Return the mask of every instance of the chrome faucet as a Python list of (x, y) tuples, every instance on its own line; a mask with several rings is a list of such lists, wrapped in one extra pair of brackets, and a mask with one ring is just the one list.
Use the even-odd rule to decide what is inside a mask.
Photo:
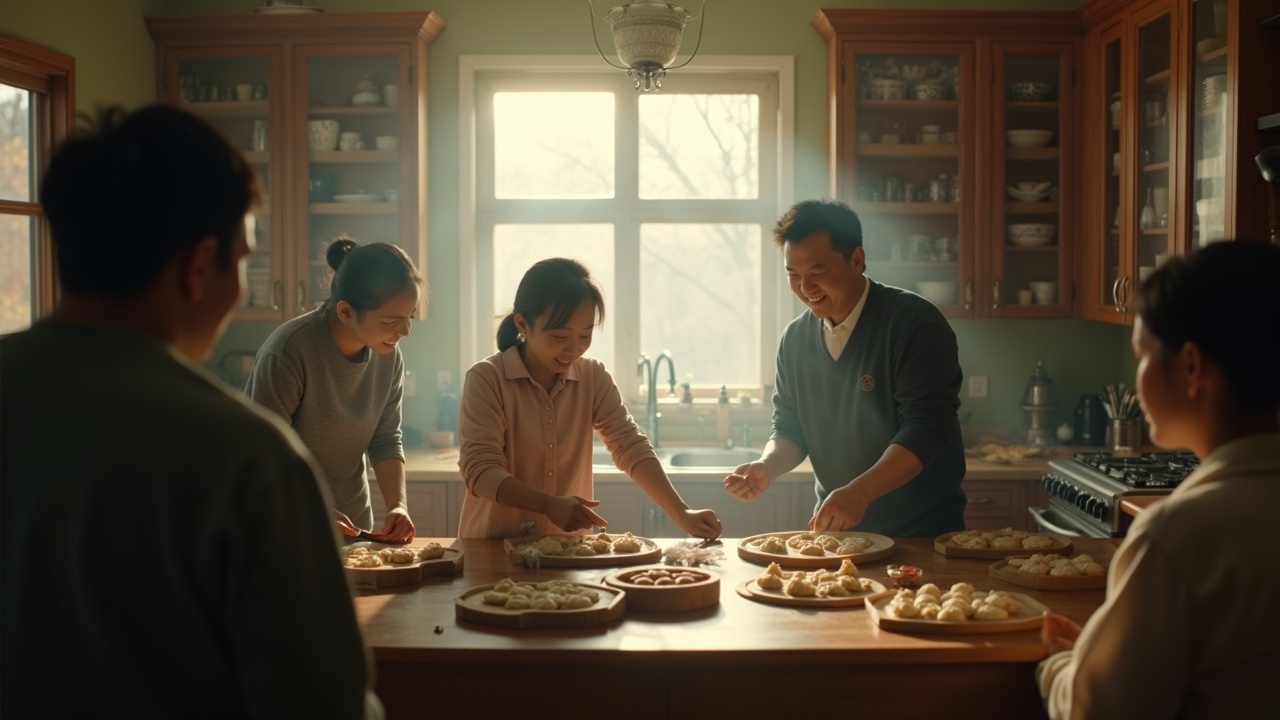
[(664, 350), (652, 363), (647, 354), (642, 354), (637, 363), (637, 374), (645, 380), (647, 388), (646, 405), (646, 427), (653, 447), (659, 447), (659, 435), (658, 426), (661, 415), (658, 411), (657, 392), (657, 378), (663, 359), (667, 362), (669, 373), (669, 397), (676, 397), (676, 379), (673, 360), (668, 351)]

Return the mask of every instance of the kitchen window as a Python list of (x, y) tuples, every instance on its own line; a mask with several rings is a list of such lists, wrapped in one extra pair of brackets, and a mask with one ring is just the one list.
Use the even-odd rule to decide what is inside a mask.
[[(588, 353), (605, 363), (627, 398), (639, 398), (645, 390), (635, 368), (638, 356), (671, 352), (678, 382), (691, 382), (696, 396), (714, 397), (721, 385), (758, 395), (773, 381), (774, 351), (780, 330), (794, 314), (777, 250), (770, 244), (770, 230), (791, 199), (791, 67), (789, 58), (699, 58), (667, 78), (660, 93), (637, 93), (628, 77), (590, 60), (555, 60), (538, 69), (539, 59), (463, 58), (463, 107), (473, 108), (474, 126), (464, 127), (464, 176), (470, 175), (475, 197), (463, 193), (463, 368), (494, 351), (494, 316), (509, 310), (521, 275), (539, 258), (571, 256), (588, 266), (604, 290), (608, 314)], [(665, 396), (667, 372), (663, 367), (658, 386)]]
[(0, 334), (23, 330), (52, 309), (55, 297), (52, 247), (38, 198), (39, 178), (55, 146), (70, 134), (74, 116), (71, 92), (75, 61), (68, 56), (0, 34)]

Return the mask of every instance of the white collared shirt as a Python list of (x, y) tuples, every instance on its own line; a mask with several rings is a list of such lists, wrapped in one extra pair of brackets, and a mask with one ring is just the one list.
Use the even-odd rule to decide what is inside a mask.
[(869, 283), (864, 274), (864, 288), (858, 302), (848, 316), (839, 325), (833, 325), (829, 319), (822, 319), (823, 336), (827, 349), (833, 360), (837, 360), (846, 346), (853, 330), (864, 308), (869, 289)]

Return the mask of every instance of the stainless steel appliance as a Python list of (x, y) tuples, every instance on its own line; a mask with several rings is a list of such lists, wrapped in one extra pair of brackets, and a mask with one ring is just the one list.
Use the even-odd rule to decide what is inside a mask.
[(1030, 512), (1041, 530), (1061, 535), (1091, 537), (1116, 537), (1122, 534), (1120, 501), (1123, 497), (1135, 495), (1168, 494), (1200, 463), (1192, 452), (1148, 452), (1135, 456), (1118, 456), (1108, 452), (1077, 452), (1073, 458), (1050, 460), (1048, 473), (1041, 480), (1048, 492), (1047, 508), (1031, 507)]

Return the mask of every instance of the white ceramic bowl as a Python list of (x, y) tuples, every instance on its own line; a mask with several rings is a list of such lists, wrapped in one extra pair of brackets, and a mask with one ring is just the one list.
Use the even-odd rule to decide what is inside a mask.
[(920, 281), (916, 283), (918, 293), (936, 305), (953, 305), (956, 299), (957, 283), (953, 281)]
[(1054, 131), (1042, 129), (1015, 129), (1006, 131), (1006, 135), (1009, 146), (1014, 147), (1041, 147), (1048, 146), (1053, 139)]
[(876, 100), (900, 100), (905, 99), (906, 89), (906, 82), (900, 79), (888, 78), (876, 78), (871, 81), (870, 86), (870, 98)]
[(1057, 300), (1057, 283), (1049, 281), (1032, 281), (1027, 284), (1032, 291), (1036, 304), (1054, 304)]
[(1019, 190), (1008, 186), (1006, 189), (1011, 198), (1023, 202), (1039, 202), (1044, 200), (1048, 194), (1047, 192), (1032, 192)]
[(1056, 224), (1015, 223), (1008, 226), (1007, 231), (1010, 244), (1021, 247), (1038, 247), (1051, 244), (1056, 233)]
[(1051, 96), (1053, 87), (1051, 83), (1040, 81), (1025, 81), (1012, 83), (1009, 90), (1009, 98), (1013, 100), (1032, 101), (1039, 101), (1048, 100)]
[(380, 150), (395, 150), (398, 146), (398, 137), (393, 135), (386, 135), (384, 136), (377, 136), (375, 139), (375, 147)]

